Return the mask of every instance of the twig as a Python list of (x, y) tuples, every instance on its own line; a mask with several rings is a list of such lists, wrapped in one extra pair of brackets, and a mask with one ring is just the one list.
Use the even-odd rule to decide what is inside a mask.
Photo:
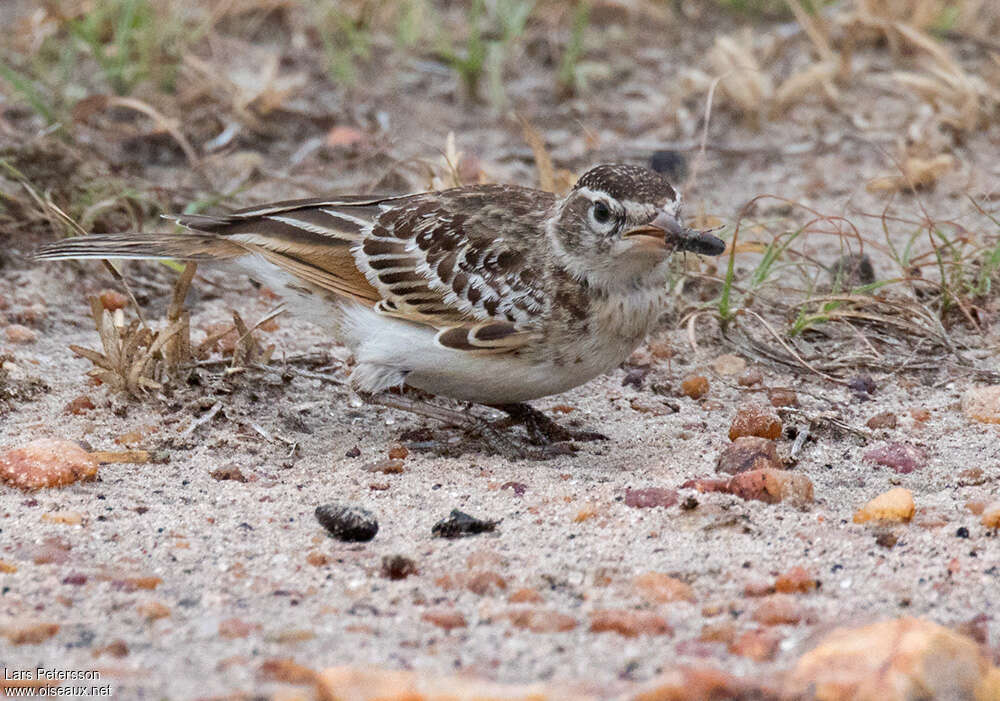
[(185, 430), (180, 433), (181, 438), (189, 435), (200, 426), (212, 420), (222, 407), (221, 401), (215, 403), (208, 411), (189, 425)]

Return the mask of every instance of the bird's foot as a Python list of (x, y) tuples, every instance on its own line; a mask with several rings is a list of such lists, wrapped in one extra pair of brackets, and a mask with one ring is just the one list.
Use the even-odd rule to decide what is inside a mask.
[(584, 442), (603, 440), (608, 440), (607, 436), (598, 432), (582, 430), (577, 431), (569, 429), (561, 425), (540, 411), (525, 403), (517, 403), (494, 406), (498, 409), (508, 414), (512, 423), (522, 425), (528, 433), (529, 439), (533, 444), (543, 446), (554, 446), (558, 444), (569, 444), (575, 441)]

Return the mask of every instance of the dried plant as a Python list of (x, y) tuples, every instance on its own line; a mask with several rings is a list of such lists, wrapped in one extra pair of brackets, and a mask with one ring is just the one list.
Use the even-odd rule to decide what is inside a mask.
[(88, 373), (115, 391), (137, 396), (162, 388), (164, 381), (177, 373), (181, 366), (191, 360), (190, 330), (189, 315), (183, 308), (183, 302), (196, 270), (196, 264), (188, 264), (175, 285), (173, 299), (168, 312), (167, 326), (155, 333), (137, 318), (126, 325), (124, 313), (120, 308), (113, 313), (104, 308), (99, 298), (90, 297), (92, 316), (101, 340), (103, 353), (71, 344), (70, 349), (76, 354), (91, 361), (95, 367)]

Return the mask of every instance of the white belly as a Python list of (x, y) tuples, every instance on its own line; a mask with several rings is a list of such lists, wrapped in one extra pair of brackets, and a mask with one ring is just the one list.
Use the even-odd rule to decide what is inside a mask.
[(579, 363), (557, 366), (550, 363), (531, 361), (510, 354), (478, 355), (443, 347), (436, 343), (434, 329), (378, 314), (372, 310), (359, 304), (349, 304), (342, 307), (340, 323), (342, 338), (353, 351), (358, 364), (351, 378), (358, 390), (369, 392), (377, 392), (402, 383), (434, 394), (484, 404), (497, 404), (521, 402), (569, 390), (603, 373), (621, 362), (618, 358), (602, 358), (589, 354)]

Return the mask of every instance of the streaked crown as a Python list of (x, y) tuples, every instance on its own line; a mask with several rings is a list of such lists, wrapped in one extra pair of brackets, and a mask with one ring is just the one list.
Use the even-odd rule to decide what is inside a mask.
[(654, 204), (660, 207), (677, 199), (677, 194), (669, 182), (658, 173), (639, 166), (623, 164), (603, 164), (595, 167), (586, 172), (576, 183), (574, 190), (585, 188), (602, 192), (619, 201), (629, 200), (639, 202)]

